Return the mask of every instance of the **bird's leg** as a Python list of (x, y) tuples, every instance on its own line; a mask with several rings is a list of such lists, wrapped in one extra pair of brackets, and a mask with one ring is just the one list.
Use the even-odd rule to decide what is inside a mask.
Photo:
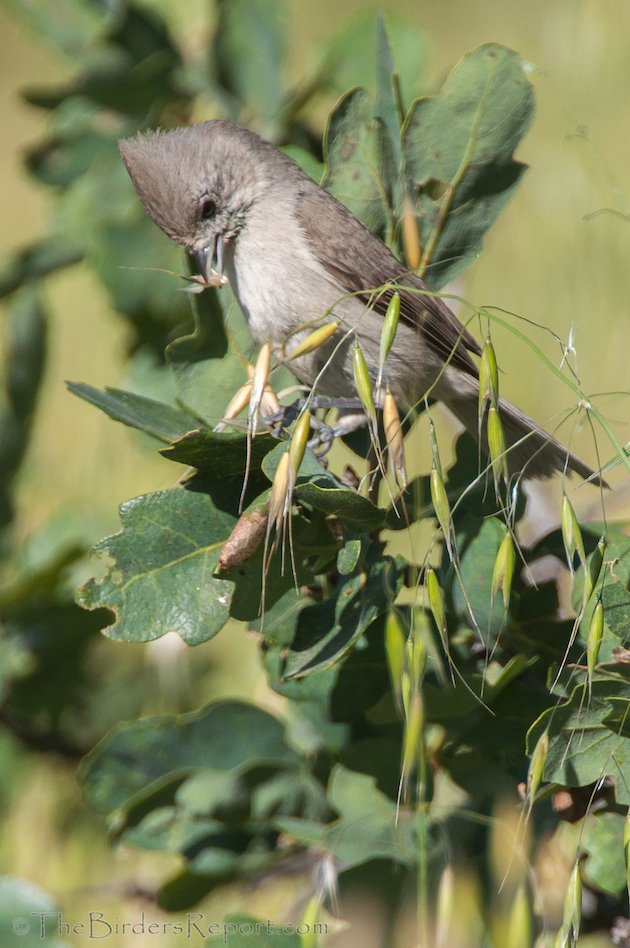
[(343, 437), (352, 433), (367, 424), (367, 417), (362, 411), (340, 415), (333, 426), (315, 417), (311, 420), (311, 428), (315, 434), (307, 444), (321, 457), (326, 454), (332, 446), (336, 438)]
[(356, 397), (310, 396), (312, 397), (299, 399), (273, 415), (262, 418), (263, 422), (272, 429), (272, 433), (278, 436), (295, 421), (301, 411), (306, 407), (314, 411), (319, 409), (328, 410), (334, 408), (338, 409), (340, 413), (334, 425), (330, 425), (313, 415), (311, 419), (311, 428), (315, 435), (307, 445), (321, 455), (327, 453), (336, 438), (345, 436), (366, 425), (367, 419), (360, 399)]

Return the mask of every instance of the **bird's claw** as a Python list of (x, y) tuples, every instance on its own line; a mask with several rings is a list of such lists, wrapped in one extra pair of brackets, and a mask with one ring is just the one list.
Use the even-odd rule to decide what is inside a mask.
[(279, 438), (295, 421), (301, 412), (306, 408), (313, 412), (319, 409), (328, 410), (335, 408), (341, 412), (335, 424), (330, 425), (312, 413), (311, 430), (313, 434), (307, 445), (321, 458), (328, 453), (336, 438), (350, 433), (366, 423), (366, 419), (360, 399), (356, 397), (313, 396), (299, 399), (275, 413), (262, 419), (273, 435)]

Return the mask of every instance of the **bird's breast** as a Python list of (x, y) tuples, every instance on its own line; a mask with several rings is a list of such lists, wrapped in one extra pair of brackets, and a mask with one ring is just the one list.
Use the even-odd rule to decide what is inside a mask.
[(279, 219), (267, 219), (250, 222), (234, 243), (226, 259), (226, 273), (256, 341), (262, 343), (269, 341), (280, 347), (299, 330), (309, 331), (331, 312), (339, 298), (339, 291), (332, 286), (326, 273), (312, 255), (306, 244), (304, 236), (289, 214)]
[[(339, 286), (312, 253), (304, 235), (291, 215), (277, 213), (252, 218), (226, 253), (225, 264), (226, 273), (255, 340), (260, 344), (267, 342), (288, 352), (319, 325), (334, 320), (340, 323), (339, 330), (323, 347), (292, 363), (291, 368), (301, 381), (310, 384), (317, 380), (317, 389), (322, 394), (337, 396), (351, 394), (354, 389), (351, 349), (356, 339), (360, 342), (374, 381), (378, 370), (382, 317)], [(401, 324), (388, 362), (386, 382), (401, 402), (413, 402), (435, 379), (443, 365), (424, 344), (418, 329)]]

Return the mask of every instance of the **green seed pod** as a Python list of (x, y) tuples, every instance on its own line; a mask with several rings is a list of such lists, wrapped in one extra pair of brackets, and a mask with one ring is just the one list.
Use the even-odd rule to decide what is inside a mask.
[(310, 411), (304, 410), (300, 415), (295, 425), (291, 438), (289, 452), (292, 481), (296, 477), (303, 459), (310, 433), (311, 415)]
[(429, 567), (426, 571), (425, 576), (425, 584), (431, 611), (442, 640), (445, 641), (447, 636), (447, 631), (446, 618), (443, 593), (436, 574), (433, 568)]
[(400, 296), (398, 292), (394, 292), (388, 304), (382, 328), (380, 340), (379, 368), (377, 388), (380, 387), (385, 364), (391, 350), (395, 337), (399, 320), (400, 308)]
[(297, 345), (286, 358), (287, 362), (308, 354), (321, 346), (336, 333), (340, 325), (339, 321), (334, 321), (317, 328), (310, 333), (300, 342)]
[(362, 351), (358, 343), (355, 343), (353, 350), (353, 369), (355, 386), (358, 394), (370, 423), (373, 433), (376, 429), (376, 412), (372, 388), (368, 369), (366, 361)]
[(589, 685), (592, 679), (592, 675), (598, 659), (604, 630), (604, 610), (601, 598), (596, 604), (590, 622), (587, 637), (587, 665)]
[(437, 440), (435, 433), (435, 428), (431, 419), (429, 419), (429, 430), (431, 442), (431, 446), (433, 466), (436, 468), (439, 473), (442, 479), (443, 475)]
[(436, 517), (444, 535), (447, 544), (450, 544), (451, 531), (450, 508), (448, 498), (443, 479), (438, 469), (434, 466), (431, 471), (430, 478), (430, 489), (431, 497)]
[(508, 530), (502, 540), (498, 550), (494, 565), (492, 577), (492, 596), (494, 597), (501, 587), (503, 602), (506, 609), (509, 603), (512, 582), (516, 560), (516, 555), (513, 537), (510, 531)]
[(406, 664), (403, 668), (401, 676), (401, 699), (403, 716), (406, 720), (411, 703), (412, 693), (412, 688), (411, 679)]
[(418, 690), (423, 677), (426, 661), (427, 654), (426, 643), (421, 623), (419, 619), (426, 616), (424, 612), (420, 612), (414, 618), (412, 626), (411, 633), (406, 642), (405, 655), (405, 668), (409, 675), (411, 692), (414, 692)]
[(402, 709), (403, 680), (403, 671), (405, 660), (405, 653), (406, 635), (398, 611), (394, 608), (389, 609), (385, 623), (385, 651), (393, 690), (397, 705)]
[(319, 940), (317, 932), (322, 900), (319, 895), (315, 895), (308, 902), (303, 912), (301, 919), (301, 926), (298, 930), (304, 932), (300, 937), (300, 948), (316, 948)]
[(527, 784), (527, 796), (529, 809), (531, 809), (542, 780), (549, 749), (549, 740), (547, 731), (544, 731), (538, 740), (533, 752), (528, 771)]
[(483, 347), (480, 361), (479, 372), (479, 412), (480, 420), (483, 416), (486, 402), (489, 402), (496, 407), (498, 404), (498, 394), (499, 390), (498, 371), (496, 357), (493, 345), (488, 334)]
[(447, 864), (441, 876), (438, 889), (436, 911), (436, 936), (435, 940), (436, 948), (447, 948), (452, 943), (451, 932), (455, 917), (455, 874), (452, 866)]
[(498, 481), (502, 476), (506, 484), (509, 478), (506, 451), (506, 445), (503, 424), (501, 420), (499, 412), (495, 405), (491, 403), (488, 413), (488, 421), (487, 432), (490, 457), (495, 481)]
[(526, 886), (521, 882), (512, 901), (512, 906), (509, 917), (507, 944), (512, 948), (531, 948), (532, 942), (532, 914)]
[(563, 494), (561, 509), (561, 526), (564, 546), (569, 567), (573, 572), (573, 560), (576, 550), (582, 563), (586, 563), (586, 558), (581, 531), (572, 505), (567, 495)]
[(570, 877), (564, 902), (563, 921), (556, 940), (556, 948), (574, 948), (577, 944), (581, 922), (582, 900), (582, 886), (579, 859), (575, 863)]
[(433, 422), (429, 420), (433, 465), (430, 476), (430, 490), (432, 502), (438, 523), (442, 530), (449, 555), (453, 557), (453, 537), (450, 512), (450, 506), (444, 482), (438, 446)]
[(598, 582), (604, 560), (607, 543), (606, 538), (602, 536), (592, 554), (586, 570), (585, 569), (583, 600), (583, 606), (586, 606)]
[(418, 762), (424, 743), (424, 726), (425, 720), (423, 700), (419, 690), (412, 697), (405, 723), (403, 743), (403, 771), (407, 776), (416, 770)]

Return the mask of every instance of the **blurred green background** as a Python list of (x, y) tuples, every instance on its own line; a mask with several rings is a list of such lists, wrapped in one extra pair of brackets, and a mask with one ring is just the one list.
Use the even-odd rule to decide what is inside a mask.
[[(585, 392), (608, 392), (598, 402), (622, 444), (630, 439), (628, 400), (620, 391), (630, 388), (628, 364), (630, 245), (630, 103), (630, 6), (626, 0), (481, 0), (473, 5), (462, 0), (390, 2), (379, 5), (426, 32), (429, 52), (428, 88), (437, 87), (458, 58), (479, 44), (493, 40), (512, 47), (531, 63), (537, 99), (536, 120), (517, 157), (531, 166), (519, 190), (487, 238), (482, 256), (464, 275), (457, 291), (475, 304), (497, 306), (546, 325), (566, 340), (573, 331), (579, 373)], [(133, 495), (172, 486), (176, 475), (141, 438), (68, 394), (63, 379), (126, 387), (128, 327), (111, 313), (101, 287), (81, 264), (48, 280), (46, 298), (52, 314), (49, 359), (33, 436), (18, 485), (16, 532), (25, 551), (51, 519), (63, 534), (89, 543), (118, 528), (117, 504)], [(7, 732), (0, 735), (4, 780), (1, 792), (4, 826), (0, 847), (1, 869), (30, 880), (54, 894), (69, 919), (93, 908), (134, 916), (143, 904), (135, 885), (151, 887), (166, 874), (166, 859), (109, 850), (103, 825), (83, 809), (74, 782), (74, 764), (51, 754), (34, 756)], [(267, 689), (258, 670), (255, 642), (239, 629), (191, 652), (168, 640), (141, 648), (103, 640), (95, 654), (95, 675), (116, 668), (114, 691), (103, 695), (103, 723), (140, 713), (194, 707), (213, 696), (253, 697), (267, 708), (279, 709), (282, 701)], [(46, 134), (46, 113), (20, 102), (19, 90), (25, 85), (57, 83), (71, 76), (72, 64), (22, 25), (7, 2), (0, 7), (0, 104), (4, 144), (0, 156), (3, 220), (0, 247), (2, 253), (35, 239), (43, 230), (51, 197), (25, 174), (21, 152)], [(503, 371), (502, 392), (549, 428), (570, 404), (566, 390), (506, 333), (495, 332), (494, 339)], [(324, 46), (354, 14), (379, 7), (353, 0), (288, 1), (291, 79), (296, 82), (314, 72)], [(215, 906), (213, 918), (244, 907), (263, 916), (280, 914), (292, 894), (269, 886)], [(191, 49), (207, 43), (206, 4), (200, 0), (183, 0), (176, 6), (179, 29)], [(618, 468), (609, 478), (615, 489), (607, 501), (609, 513), (617, 518), (630, 515), (628, 476)], [(558, 434), (592, 465), (598, 461), (589, 426), (573, 431), (571, 419)], [(378, 923), (354, 918), (350, 941), (340, 934), (332, 944), (379, 945)], [(600, 516), (593, 490), (576, 490), (572, 499), (579, 514)], [(545, 333), (533, 331), (533, 338), (558, 365), (561, 351)], [(323, 98), (308, 116), (320, 132), (332, 100)], [(126, 938), (112, 935), (106, 944), (126, 945)], [(140, 707), (131, 693), (139, 681)], [(155, 943), (138, 935), (132, 945)], [(613, 452), (602, 444), (603, 460)], [(400, 945), (411, 944), (402, 931)]]

